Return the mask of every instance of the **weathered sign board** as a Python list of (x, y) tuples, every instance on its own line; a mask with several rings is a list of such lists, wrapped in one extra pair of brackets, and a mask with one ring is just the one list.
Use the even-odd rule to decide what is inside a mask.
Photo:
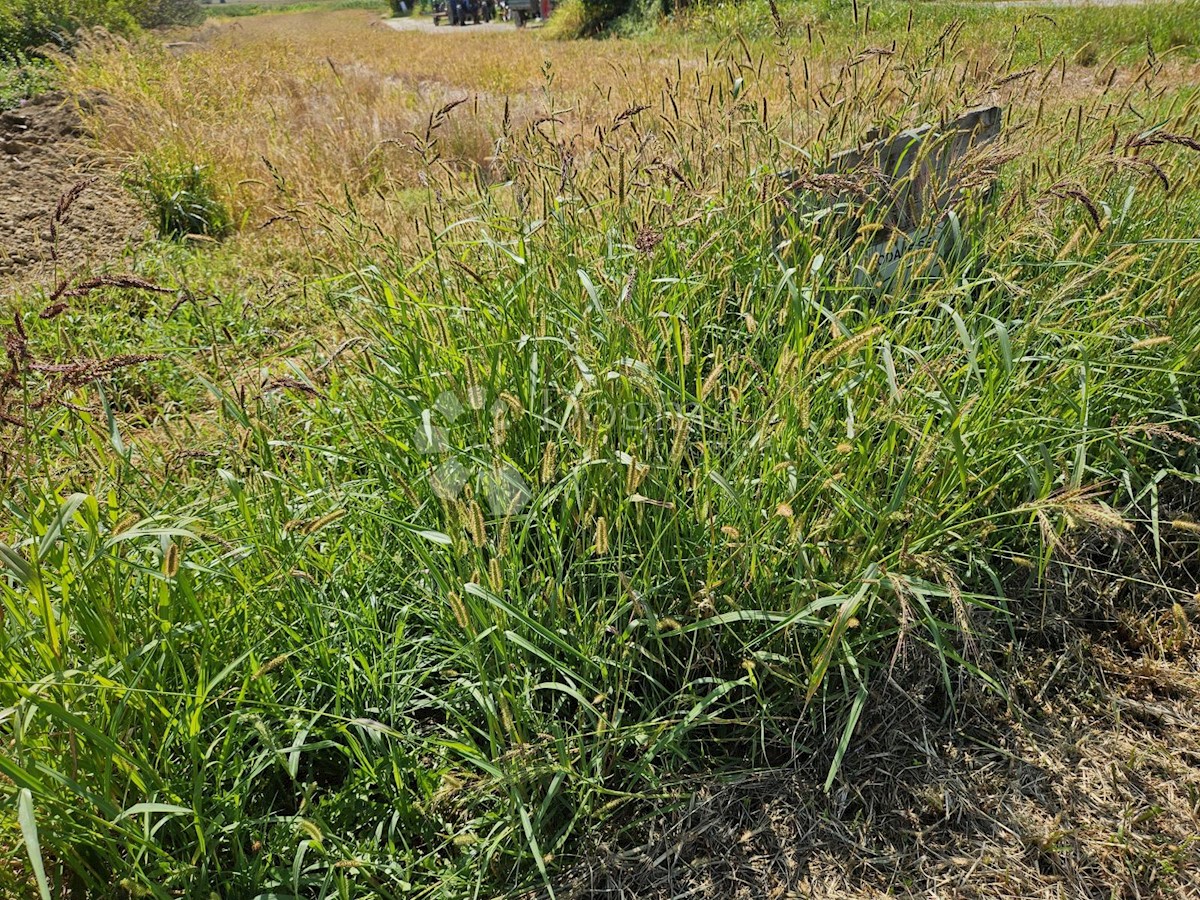
[[(968, 187), (979, 187), (980, 169), (966, 165), (977, 150), (995, 139), (1001, 131), (1002, 111), (997, 105), (974, 109), (940, 126), (927, 124), (835, 154), (816, 178), (797, 179), (795, 173), (785, 173), (797, 186), (797, 199), (791, 215), (798, 221), (832, 221), (840, 241), (849, 248), (866, 226), (880, 238), (867, 244), (855, 264), (856, 280), (884, 287), (895, 281), (898, 274), (936, 276), (954, 248), (962, 244), (961, 222), (955, 210)], [(911, 266), (925, 256), (916, 273)]]

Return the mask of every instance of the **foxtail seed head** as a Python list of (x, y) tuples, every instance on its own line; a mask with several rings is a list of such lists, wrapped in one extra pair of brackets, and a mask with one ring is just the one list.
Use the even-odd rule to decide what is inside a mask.
[(594, 550), (597, 555), (606, 555), (609, 549), (609, 544), (608, 525), (605, 517), (597, 517), (595, 525)]
[(545, 485), (550, 483), (554, 480), (557, 455), (557, 443), (553, 441), (548, 441), (544, 448), (541, 467), (540, 478), (542, 484)]

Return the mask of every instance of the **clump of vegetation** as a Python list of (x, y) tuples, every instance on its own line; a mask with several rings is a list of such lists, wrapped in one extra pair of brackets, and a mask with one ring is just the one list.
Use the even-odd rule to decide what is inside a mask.
[(61, 50), (72, 44), (79, 29), (99, 26), (118, 33), (131, 33), (142, 27), (157, 27), (165, 25), (194, 23), (202, 17), (199, 0), (8, 0), (0, 10), (0, 60), (35, 51), (46, 44)]
[(666, 8), (659, 0), (566, 0), (557, 5), (543, 32), (544, 37), (554, 40), (585, 38), (613, 32), (626, 34), (642, 32), (664, 15), (675, 10)]
[(135, 173), (127, 177), (127, 183), (136, 196), (144, 203), (160, 238), (174, 240), (195, 236), (220, 239), (232, 232), (233, 224), (227, 206), (220, 197), (210, 170), (206, 167), (190, 163), (176, 163), (147, 159)]
[[(1146, 59), (1101, 81), (1071, 82), (1059, 56), (1013, 72), (1008, 62), (1028, 45), (970, 56), (957, 30), (914, 31), (892, 46), (862, 35), (849, 64), (737, 42), (598, 100), (587, 68), (570, 97), (549, 66), (523, 117), (456, 97), (405, 133), (406, 177), (328, 191), (321, 221), (345, 261), (305, 288), (323, 303), (309, 330), (328, 329), (252, 373), (222, 361), (216, 336), (237, 323), (191, 289), (167, 296), (126, 278), (101, 286), (150, 292), (139, 317), (187, 323), (163, 352), (201, 342), (212, 361), (192, 385), (209, 402), (134, 416), (120, 375), (161, 360), (144, 353), (58, 359), (49, 353), (79, 297), (67, 286), (7, 329), (0, 426), (15, 438), (0, 470), (7, 497), (0, 555), (0, 790), (13, 814), (0, 843), (28, 861), (26, 893), (259, 897), (509, 896), (542, 888), (659, 803), (683, 798), (701, 776), (816, 759), (822, 788), (838, 790), (881, 685), (897, 679), (939, 709), (953, 709), (966, 682), (1004, 696), (1004, 659), (1022, 643), (1042, 641), (1056, 578), (1081, 594), (1088, 624), (1133, 592), (1190, 640), (1195, 583), (1163, 576), (1174, 559), (1194, 566), (1198, 507), (1184, 486), (1200, 478), (1200, 308), (1192, 228), (1200, 203), (1195, 107), (1163, 61)], [(829, 182), (818, 161), (877, 127), (951, 117), (983, 92), (1001, 91), (1017, 130), (969, 170), (977, 188), (999, 181), (990, 209), (959, 210), (978, 230), (945, 270), (892, 286), (872, 283), (869, 246), (884, 230), (868, 198), (886, 184)], [(304, 213), (300, 167), (343, 179), (360, 146), (332, 133), (305, 90), (291, 110), (267, 90), (285, 126), (264, 120), (253, 139), (297, 151), (269, 162), (270, 200), (283, 216)], [(479, 114), (495, 137), (487, 169), (455, 166), (442, 151), (455, 116)], [(1128, 817), (1116, 855), (1119, 878), (1185, 887), (1190, 873), (1145, 873), (1133, 833), (1154, 818)], [(162, 195), (219, 196), (210, 171), (163, 166), (142, 177)], [(365, 202), (398, 184), (422, 186), (419, 216), (404, 231)], [(339, 79), (341, 112), (354, 108), (353, 73), (321, 52), (304, 77)], [(1130, 544), (1143, 548), (1147, 569), (1125, 579), (1111, 564)], [(855, 233), (828, 226), (831, 193), (862, 219)], [(1110, 890), (1109, 871), (1088, 857), (1086, 894)], [(168, 201), (165, 234), (201, 233)], [(1036, 864), (1058, 879), (1059, 851), (1038, 853)], [(928, 273), (919, 247), (905, 261)]]
[(542, 36), (551, 40), (570, 40), (595, 34), (605, 24), (583, 0), (565, 0), (556, 6), (552, 15), (541, 31)]
[(0, 63), (0, 112), (15, 107), (50, 89), (54, 81), (54, 70), (46, 61), (17, 54), (6, 62)]

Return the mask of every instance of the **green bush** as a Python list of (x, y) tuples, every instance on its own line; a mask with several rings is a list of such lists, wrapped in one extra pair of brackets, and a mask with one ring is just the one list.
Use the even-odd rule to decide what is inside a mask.
[(27, 100), (49, 89), (52, 83), (52, 68), (47, 62), (28, 58), (23, 55), (17, 55), (10, 61), (12, 65), (6, 66), (0, 65), (0, 112), (19, 106), (23, 100)]
[(228, 209), (218, 195), (208, 169), (199, 165), (156, 162), (146, 162), (138, 173), (127, 180), (128, 185), (144, 204), (156, 226), (159, 237), (165, 239), (182, 239), (192, 234), (219, 239), (228, 235), (232, 229), (232, 222)]
[(593, 36), (602, 33), (621, 35), (642, 32), (659, 20), (664, 13), (683, 8), (686, 4), (672, 0), (561, 0), (548, 24), (545, 34), (548, 38), (564, 40)]
[(121, 33), (133, 33), (140, 27), (159, 27), (164, 25), (193, 23), (203, 17), (199, 0), (7, 0), (0, 7), (0, 59), (11, 59), (46, 45), (68, 48), (79, 29), (99, 26)]
[(134, 9), (138, 22), (141, 26), (150, 28), (184, 24), (195, 24), (202, 20), (204, 16), (199, 0), (132, 0), (129, 5)]

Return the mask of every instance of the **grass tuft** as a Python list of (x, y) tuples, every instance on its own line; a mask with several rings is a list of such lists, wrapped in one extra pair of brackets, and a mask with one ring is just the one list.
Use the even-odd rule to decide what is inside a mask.
[(170, 240), (198, 237), (218, 239), (225, 237), (234, 229), (230, 214), (222, 199), (209, 169), (195, 164), (166, 162), (158, 159), (149, 159), (125, 179), (127, 185), (145, 206), (160, 238)]

